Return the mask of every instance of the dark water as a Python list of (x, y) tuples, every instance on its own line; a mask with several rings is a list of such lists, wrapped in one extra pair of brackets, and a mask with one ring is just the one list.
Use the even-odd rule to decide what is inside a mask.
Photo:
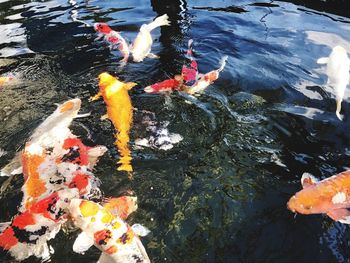
[[(102, 158), (95, 173), (101, 178), (104, 194), (117, 196), (131, 188), (138, 195), (139, 208), (129, 221), (142, 223), (153, 232), (142, 240), (153, 262), (350, 262), (350, 228), (321, 215), (295, 216), (285, 207), (289, 197), (301, 188), (299, 179), (304, 171), (325, 178), (349, 168), (350, 142), (350, 115), (349, 92), (346, 91), (343, 107), (344, 121), (340, 122), (335, 115), (334, 94), (325, 88), (326, 77), (316, 61), (320, 57), (327, 56), (334, 45), (341, 44), (350, 52), (350, 12), (345, 1), (297, 1), (293, 2), (211, 1), (152, 0), (148, 1), (54, 1), (0, 0), (0, 74), (11, 72), (20, 77), (18, 81), (0, 90), (0, 147), (9, 153), (0, 158), (0, 166), (4, 166), (21, 147), (32, 130), (56, 108), (54, 104), (73, 97), (80, 97), (83, 101), (82, 113), (91, 111), (91, 117), (75, 120), (72, 129), (90, 144), (103, 144), (110, 147), (110, 152)], [(183, 135), (184, 140), (168, 151), (153, 149), (133, 149), (134, 180), (130, 181), (125, 174), (115, 170), (115, 162), (118, 157), (113, 147), (113, 128), (109, 122), (98, 121), (105, 111), (104, 102), (89, 103), (88, 98), (97, 92), (97, 74), (107, 71), (119, 76), (122, 80), (138, 82), (139, 86), (131, 91), (133, 104), (137, 109), (131, 136), (132, 140), (143, 135), (145, 127), (140, 124), (146, 111), (154, 112), (158, 122), (170, 122), (168, 130)], [(199, 71), (204, 73), (216, 68), (222, 55), (228, 55), (228, 63), (219, 80), (191, 105), (179, 94), (172, 94), (170, 99), (163, 96), (145, 94), (142, 88), (180, 72), (189, 38), (194, 39), (195, 56), (199, 64)], [(147, 59), (141, 64), (130, 63), (122, 69), (118, 68), (119, 53), (108, 49), (106, 44), (94, 40), (96, 36), (92, 28), (86, 25), (100, 21), (107, 22), (130, 40), (134, 39), (140, 26), (165, 12), (169, 14), (173, 25), (154, 31), (153, 52), (160, 55), (159, 59)], [(56, 251), (51, 262), (96, 262), (100, 252), (92, 248), (84, 255), (74, 254), (72, 247), (76, 233), (61, 233), (50, 243)], [(8, 221), (16, 212), (16, 207), (21, 199), (20, 191), (21, 180), (19, 176), (0, 198), (0, 221)], [(0, 262), (12, 262), (7, 255), (1, 255)], [(25, 262), (40, 262), (33, 257)]]

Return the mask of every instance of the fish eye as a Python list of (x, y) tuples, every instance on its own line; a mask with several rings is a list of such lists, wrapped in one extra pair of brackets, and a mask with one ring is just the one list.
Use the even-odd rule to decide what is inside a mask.
[(303, 207), (305, 208), (303, 209), (309, 210), (313, 207), (309, 205), (307, 205)]
[(66, 198), (65, 197), (64, 202), (68, 203), (70, 201), (68, 200), (70, 199)]

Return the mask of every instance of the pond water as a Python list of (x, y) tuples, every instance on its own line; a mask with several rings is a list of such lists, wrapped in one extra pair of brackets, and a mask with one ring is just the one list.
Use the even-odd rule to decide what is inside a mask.
[[(288, 199), (301, 188), (300, 177), (306, 171), (322, 179), (350, 168), (350, 92), (346, 90), (343, 105), (344, 121), (339, 121), (335, 114), (334, 92), (325, 87), (327, 77), (323, 68), (316, 63), (317, 59), (329, 55), (333, 46), (340, 44), (350, 53), (350, 12), (344, 1), (298, 1), (292, 2), (268, 1), (186, 0), (116, 1), (60, 1), (0, 0), (0, 74), (14, 73), (19, 80), (0, 90), (0, 148), (8, 153), (0, 156), (0, 167), (4, 166), (22, 146), (35, 127), (56, 108), (55, 104), (76, 96), (83, 100), (82, 112), (92, 112), (90, 117), (75, 120), (71, 128), (88, 143), (107, 145), (110, 150), (100, 161), (95, 173), (102, 180), (102, 188), (106, 196), (117, 196), (131, 189), (138, 195), (139, 210), (131, 216), (129, 222), (140, 222), (151, 230), (151, 234), (142, 239), (152, 262), (350, 262), (350, 230), (348, 226), (338, 223), (323, 215), (296, 216), (285, 207)], [(118, 156), (113, 146), (113, 127), (109, 122), (98, 120), (105, 112), (104, 102), (89, 103), (88, 98), (97, 93), (97, 75), (106, 70), (124, 80), (140, 84), (130, 92), (135, 110), (134, 125), (131, 131), (131, 143), (134, 172), (132, 181), (125, 173), (116, 171), (115, 164)], [(169, 96), (144, 93), (143, 88), (180, 72), (189, 38), (194, 40), (194, 53), (202, 73), (217, 68), (221, 57), (228, 55), (227, 64), (219, 79), (191, 103), (177, 92)], [(154, 30), (153, 52), (159, 55), (159, 59), (146, 59), (141, 63), (129, 63), (123, 68), (117, 67), (121, 57), (119, 51), (110, 51), (106, 44), (95, 39), (96, 35), (91, 25), (96, 22), (106, 22), (130, 40), (134, 39), (141, 25), (164, 13), (169, 15), (172, 25)], [(152, 148), (136, 148), (134, 139), (145, 136), (145, 126), (142, 120), (149, 114), (161, 125), (168, 122), (168, 132), (180, 134), (184, 139), (168, 151)], [(97, 249), (91, 249), (84, 255), (75, 254), (71, 247), (78, 232), (62, 232), (50, 243), (55, 250), (50, 262), (96, 262), (100, 253)], [(21, 197), (20, 189), (22, 180), (18, 175), (7, 190), (1, 193), (0, 206), (0, 221), (7, 221), (16, 213)], [(10, 257), (2, 252), (0, 262), (13, 262)], [(35, 258), (29, 258), (24, 262), (41, 262)], [(1, 184), (7, 178), (0, 178)]]

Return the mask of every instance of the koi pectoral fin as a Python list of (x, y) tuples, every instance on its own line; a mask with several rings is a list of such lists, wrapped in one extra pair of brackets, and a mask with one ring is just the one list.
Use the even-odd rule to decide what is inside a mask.
[(89, 98), (89, 101), (94, 101), (100, 98), (102, 94), (100, 92), (96, 94), (96, 95)]
[(334, 220), (337, 221), (342, 222), (340, 223), (350, 224), (350, 211), (344, 208), (345, 209), (335, 209), (328, 212), (327, 215)]
[(94, 243), (94, 240), (84, 232), (81, 232), (76, 239), (73, 245), (73, 251), (77, 253), (83, 253), (89, 249)]
[(101, 116), (100, 119), (102, 121), (108, 119), (108, 114), (105, 114)]

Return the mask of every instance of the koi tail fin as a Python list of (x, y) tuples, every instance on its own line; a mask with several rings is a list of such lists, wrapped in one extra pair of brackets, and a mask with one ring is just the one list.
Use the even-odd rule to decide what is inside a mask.
[(341, 107), (342, 99), (338, 98), (336, 98), (336, 115), (338, 119), (342, 121), (343, 119), (343, 118), (340, 113), (341, 109)]
[(151, 31), (156, 28), (159, 27), (164, 26), (168, 26), (170, 25), (170, 21), (167, 19), (169, 18), (167, 14), (165, 14), (161, 16), (156, 18), (154, 21), (146, 25), (146, 28), (150, 31)]
[(127, 82), (129, 83), (125, 83), (124, 87), (126, 90), (130, 90), (131, 89), (138, 84), (133, 82)]
[(322, 57), (318, 59), (317, 62), (319, 64), (327, 64), (329, 62), (329, 58), (327, 57)]
[(218, 72), (224, 71), (223, 70), (226, 65), (226, 62), (228, 58), (228, 57), (226, 54), (225, 56), (221, 58), (220, 63), (220, 68), (218, 70)]

